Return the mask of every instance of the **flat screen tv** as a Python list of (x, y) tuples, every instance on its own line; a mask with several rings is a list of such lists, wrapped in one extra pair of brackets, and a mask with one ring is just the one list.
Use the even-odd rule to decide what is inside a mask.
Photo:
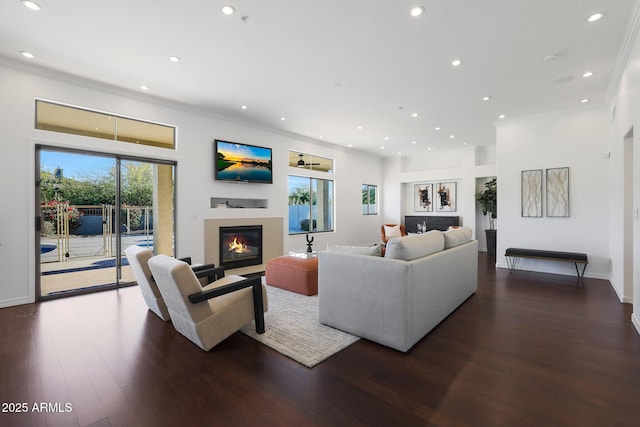
[(272, 152), (271, 148), (220, 140), (215, 139), (215, 163), (214, 167), (216, 180), (234, 182), (272, 183)]

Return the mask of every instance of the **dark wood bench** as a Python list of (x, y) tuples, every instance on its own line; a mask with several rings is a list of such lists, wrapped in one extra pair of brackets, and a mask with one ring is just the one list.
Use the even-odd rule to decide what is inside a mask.
[[(505, 255), (510, 272), (515, 272), (519, 258), (528, 258), (559, 261), (570, 262), (574, 263), (579, 281), (583, 281), (584, 275), (588, 262), (587, 254), (583, 253), (563, 252), (557, 251), (541, 250), (517, 248), (507, 248), (505, 254)], [(578, 268), (578, 264), (583, 264), (582, 271)]]

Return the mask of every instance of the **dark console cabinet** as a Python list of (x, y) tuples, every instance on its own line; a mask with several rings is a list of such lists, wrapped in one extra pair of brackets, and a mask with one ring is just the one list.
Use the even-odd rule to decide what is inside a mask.
[(433, 230), (437, 230), (446, 231), (449, 226), (460, 226), (460, 216), (405, 216), (405, 228), (407, 233), (418, 233), (418, 224), (426, 224), (426, 231)]

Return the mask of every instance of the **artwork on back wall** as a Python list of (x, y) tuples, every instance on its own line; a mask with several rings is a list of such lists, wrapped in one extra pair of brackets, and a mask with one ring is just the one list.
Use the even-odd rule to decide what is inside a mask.
[[(544, 186), (546, 194), (546, 217), (569, 217), (569, 206), (570, 202), (569, 193), (569, 167), (562, 167), (560, 168), (552, 168), (546, 169), (546, 185)], [(521, 171), (521, 213), (522, 217), (535, 217), (539, 218), (543, 216), (542, 190), (543, 186), (543, 176), (542, 169), (535, 170), (525, 170)]]
[(542, 169), (538, 169), (536, 170), (526, 170), (521, 172), (521, 217), (542, 217)]
[(436, 211), (441, 212), (453, 212), (457, 210), (457, 205), (456, 182), (444, 182), (436, 184), (436, 192), (435, 196), (436, 202)]
[(414, 184), (414, 211), (419, 212), (432, 212), (434, 203), (433, 192), (433, 184)]
[(563, 167), (561, 168), (552, 168), (546, 170), (546, 203), (547, 217), (569, 217), (569, 167)]

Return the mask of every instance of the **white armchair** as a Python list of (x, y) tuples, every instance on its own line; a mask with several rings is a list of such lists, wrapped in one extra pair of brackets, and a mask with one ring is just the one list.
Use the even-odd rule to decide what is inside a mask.
[[(153, 255), (152, 250), (135, 245), (125, 248), (125, 254), (128, 262), (146, 303), (150, 310), (163, 320), (166, 321), (170, 320), (170, 315), (162, 296), (152, 275), (148, 262)], [(207, 264), (191, 267), (194, 271), (200, 282), (204, 286), (216, 279), (218, 274), (224, 275), (223, 270), (215, 268), (214, 264)], [(183, 258), (187, 263), (191, 263), (190, 258)]]
[(125, 253), (126, 257), (146, 303), (150, 310), (163, 320), (166, 321), (170, 320), (169, 312), (153, 277), (148, 265), (148, 261), (153, 255), (151, 250), (134, 245), (126, 248)]
[(266, 288), (259, 277), (248, 279), (241, 276), (230, 276), (222, 277), (202, 288), (195, 274), (185, 262), (165, 255), (159, 255), (149, 259), (149, 266), (168, 309), (173, 324), (176, 330), (204, 350), (207, 351), (255, 319), (256, 332), (264, 334), (264, 313), (268, 308)]

